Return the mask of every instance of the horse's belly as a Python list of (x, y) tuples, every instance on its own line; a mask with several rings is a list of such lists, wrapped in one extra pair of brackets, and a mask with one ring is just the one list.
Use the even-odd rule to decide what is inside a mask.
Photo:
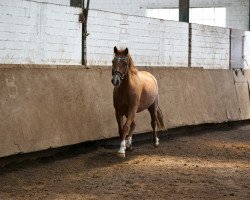
[(146, 103), (140, 103), (140, 104), (137, 110), (137, 113), (142, 111), (146, 109), (152, 105), (155, 101), (156, 98), (155, 97), (153, 98), (149, 101)]
[(142, 92), (141, 96), (140, 101), (137, 112), (140, 112), (148, 108), (149, 107), (155, 102), (156, 98), (158, 98), (158, 93), (156, 89), (152, 90), (150, 90), (143, 92)]
[(140, 112), (146, 109), (152, 105), (158, 97), (158, 88), (156, 79), (153, 76), (153, 75), (147, 72), (142, 72), (141, 77), (142, 82), (143, 80), (143, 86), (140, 98), (140, 101), (137, 112)]

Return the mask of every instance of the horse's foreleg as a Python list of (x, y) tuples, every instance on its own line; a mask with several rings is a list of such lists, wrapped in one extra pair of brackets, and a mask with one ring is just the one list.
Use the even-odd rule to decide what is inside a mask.
[(120, 148), (118, 152), (122, 157), (125, 157), (126, 143), (126, 137), (129, 133), (130, 129), (130, 123), (129, 126), (127, 122), (126, 122), (122, 129), (122, 135), (121, 137), (122, 141), (120, 145)]
[(135, 128), (135, 122), (133, 121), (130, 126), (130, 129), (129, 134), (126, 139), (126, 148), (131, 151), (132, 149), (132, 135)]
[(130, 127), (133, 121), (134, 121), (135, 115), (137, 108), (136, 106), (136, 108), (129, 110), (128, 113), (126, 122), (123, 127), (122, 130), (122, 140), (119, 151), (117, 152), (124, 157), (125, 157), (126, 143), (126, 136), (128, 136), (130, 132)]
[(120, 138), (122, 138), (122, 133), (123, 121), (123, 117), (120, 113), (116, 112), (116, 118), (118, 126), (119, 134)]

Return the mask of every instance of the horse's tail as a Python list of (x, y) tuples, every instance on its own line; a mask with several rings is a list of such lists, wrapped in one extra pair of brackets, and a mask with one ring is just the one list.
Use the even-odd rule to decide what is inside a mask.
[(158, 105), (157, 114), (157, 125), (159, 130), (162, 131), (166, 131), (165, 124), (164, 126), (163, 114), (159, 106)]

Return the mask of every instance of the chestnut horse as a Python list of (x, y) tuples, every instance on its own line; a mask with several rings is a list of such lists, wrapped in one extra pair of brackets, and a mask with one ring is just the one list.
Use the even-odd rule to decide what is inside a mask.
[[(144, 110), (148, 108), (151, 118), (151, 124), (153, 131), (153, 143), (156, 148), (159, 144), (159, 141), (156, 130), (156, 125), (162, 130), (164, 129), (163, 116), (161, 111), (158, 105), (159, 102), (158, 87), (157, 81), (153, 75), (148, 72), (144, 71), (138, 71), (134, 65), (131, 57), (127, 48), (124, 50), (118, 50), (116, 46), (114, 48), (114, 58), (112, 62), (112, 82), (114, 86), (113, 99), (114, 106), (119, 130), (119, 134), (122, 140), (119, 151), (118, 150), (118, 155), (125, 157), (125, 149), (132, 150), (132, 133), (135, 128), (135, 121), (134, 123), (135, 114)], [(124, 125), (123, 118), (125, 115), (127, 119)]]

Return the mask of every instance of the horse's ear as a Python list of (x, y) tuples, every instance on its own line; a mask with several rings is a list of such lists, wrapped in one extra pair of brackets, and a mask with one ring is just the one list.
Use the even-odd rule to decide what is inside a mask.
[(114, 53), (117, 54), (118, 50), (116, 46), (114, 48)]
[(125, 52), (125, 55), (128, 55), (129, 52), (127, 47), (124, 52)]

